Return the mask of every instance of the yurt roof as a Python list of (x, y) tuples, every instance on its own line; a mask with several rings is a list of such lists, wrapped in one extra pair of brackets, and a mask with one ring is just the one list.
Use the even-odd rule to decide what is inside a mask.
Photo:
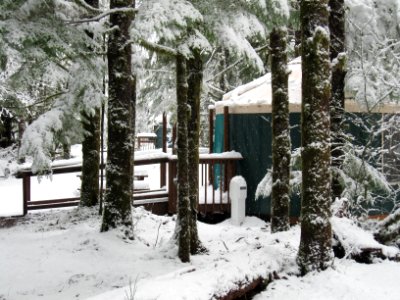
[[(271, 113), (272, 107), (271, 72), (264, 75), (227, 93), (223, 96), (222, 100), (215, 104), (217, 114), (223, 113), (224, 107), (228, 105), (230, 114)], [(301, 56), (288, 63), (288, 68), (290, 72), (288, 81), (289, 107), (290, 112), (301, 112), (302, 87), (302, 79)], [(372, 110), (362, 106), (352, 99), (351, 95), (346, 91), (346, 95), (345, 109), (349, 112), (366, 112), (368, 111), (376, 113), (400, 113), (400, 105), (396, 103), (386, 103), (383, 105), (376, 105)]]

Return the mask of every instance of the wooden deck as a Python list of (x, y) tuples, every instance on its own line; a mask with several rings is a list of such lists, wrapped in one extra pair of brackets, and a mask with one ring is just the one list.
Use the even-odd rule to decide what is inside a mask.
[[(216, 213), (227, 213), (230, 211), (229, 193), (229, 183), (231, 178), (235, 175), (236, 163), (241, 160), (241, 156), (231, 157), (218, 154), (209, 154), (200, 156), (199, 173), (199, 197), (198, 212), (204, 215)], [(139, 158), (135, 160), (134, 165), (138, 166), (160, 164), (160, 182), (162, 186), (158, 189), (154, 190), (144, 189), (133, 191), (133, 206), (143, 206), (148, 210), (160, 215), (176, 213), (177, 205), (177, 191), (176, 187), (177, 157), (164, 155), (159, 157), (149, 158)], [(57, 208), (75, 206), (79, 205), (80, 197), (32, 201), (31, 196), (31, 178), (37, 176), (29, 169), (19, 170), (17, 177), (22, 178), (23, 197), (24, 209), (24, 215), (30, 210)], [(82, 170), (82, 165), (76, 165), (72, 166), (61, 166), (53, 169), (51, 174), (55, 175), (78, 172)], [(139, 180), (144, 183), (148, 175), (146, 172), (138, 172), (135, 181)]]

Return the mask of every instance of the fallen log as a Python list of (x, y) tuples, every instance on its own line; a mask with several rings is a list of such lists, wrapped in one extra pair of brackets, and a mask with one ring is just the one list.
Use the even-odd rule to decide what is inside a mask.
[(396, 261), (400, 261), (400, 250), (396, 247), (390, 247), (382, 244), (375, 240), (373, 234), (359, 227), (354, 221), (347, 218), (343, 218), (333, 217), (331, 220), (332, 224), (333, 236), (333, 248), (335, 256), (339, 258), (344, 258), (344, 257), (352, 259), (360, 263), (373, 263), (375, 259), (386, 259)]
[[(272, 271), (274, 272), (269, 273), (267, 278), (259, 277), (249, 282), (244, 283), (242, 282), (237, 283), (238, 288), (230, 291), (226, 294), (221, 296), (222, 295), (214, 295), (211, 299), (224, 300), (230, 300), (251, 299), (255, 295), (266, 289), (268, 285), (272, 282), (281, 278), (276, 271)], [(287, 279), (284, 276), (283, 279)]]
[(397, 209), (396, 211), (388, 216), (379, 223), (378, 228), (374, 235), (375, 239), (381, 243), (386, 244), (397, 244), (400, 239), (400, 209)]

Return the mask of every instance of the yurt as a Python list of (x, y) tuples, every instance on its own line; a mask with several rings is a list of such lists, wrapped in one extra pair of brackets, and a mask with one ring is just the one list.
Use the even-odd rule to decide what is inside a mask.
[[(272, 166), (272, 132), (271, 105), (272, 101), (271, 86), (271, 74), (269, 73), (253, 81), (237, 88), (224, 95), (222, 101), (216, 102), (215, 109), (214, 142), (213, 149), (215, 153), (231, 150), (240, 152), (244, 159), (238, 163), (237, 172), (245, 178), (247, 185), (246, 214), (255, 215), (268, 219), (270, 213), (270, 198), (256, 197), (257, 187), (267, 172)], [(300, 125), (301, 121), (301, 58), (297, 58), (287, 65), (290, 71), (289, 80), (289, 103), (292, 149), (298, 149), (301, 145)], [(346, 95), (347, 99), (345, 105), (346, 114), (362, 116), (368, 114), (379, 119), (386, 115), (400, 114), (400, 105), (394, 104), (375, 105), (371, 108), (363, 107)], [(353, 123), (346, 126), (358, 142), (363, 144), (364, 128)], [(292, 196), (291, 203), (291, 216), (299, 216), (300, 208), (300, 194)], [(227, 132), (228, 139), (224, 139), (224, 132)], [(374, 143), (384, 143), (378, 139)], [(400, 161), (397, 169), (400, 170)]]

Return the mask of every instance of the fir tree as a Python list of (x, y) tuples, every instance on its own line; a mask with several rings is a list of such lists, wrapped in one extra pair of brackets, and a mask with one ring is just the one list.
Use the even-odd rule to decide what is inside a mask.
[(177, 93), (177, 116), (178, 120), (177, 131), (177, 146), (178, 166), (177, 170), (178, 196), (178, 210), (177, 223), (176, 227), (178, 240), (178, 255), (182, 262), (189, 262), (190, 258), (191, 230), (190, 231), (191, 221), (189, 190), (188, 165), (188, 114), (187, 99), (188, 87), (187, 80), (186, 59), (182, 54), (178, 53), (176, 57), (176, 81)]
[[(107, 184), (104, 204), (103, 217), (101, 231), (107, 231), (113, 228), (120, 228), (128, 238), (133, 238), (133, 228), (131, 212), (133, 185), (133, 148), (132, 125), (135, 122), (132, 119), (132, 110), (135, 91), (134, 81), (131, 70), (131, 58), (130, 33), (129, 29), (133, 19), (132, 13), (122, 12), (115, 12), (110, 17), (110, 26), (114, 29), (109, 33), (107, 54), (108, 62), (108, 72), (109, 84), (108, 91), (109, 95), (108, 106), (108, 151), (106, 171), (106, 178)], [(110, 9), (130, 7), (135, 4), (130, 0), (110, 0)]]
[(291, 149), (290, 137), (289, 116), (288, 80), (286, 40), (287, 38), (287, 32), (285, 28), (274, 28), (271, 32), (270, 36), (272, 85), (272, 157), (273, 169), (272, 177), (273, 183), (272, 187), (271, 222), (271, 232), (284, 231), (289, 229), (289, 209), (290, 201), (289, 190)]
[(330, 78), (331, 74), (329, 52), (330, 43), (328, 26), (329, 16), (328, 0), (306, 0), (301, 2), (302, 42), (302, 161), (302, 196), (301, 219), (301, 238), (297, 260), (302, 274), (315, 270), (324, 270), (332, 264), (332, 233), (330, 221), (331, 212), (330, 207), (331, 200), (330, 193), (330, 131), (329, 102), (331, 90)]
[(344, 0), (329, 0), (330, 12), (329, 25), (331, 42), (330, 51), (330, 57), (333, 65), (332, 76), (332, 89), (330, 109), (331, 119), (331, 131), (332, 147), (331, 151), (332, 159), (332, 199), (341, 198), (344, 188), (340, 181), (340, 171), (342, 168), (344, 157), (344, 153), (343, 149), (345, 142), (343, 129), (344, 115), (344, 104), (345, 100), (344, 89), (346, 72), (345, 65), (346, 56), (345, 51), (345, 15)]
[(200, 105), (201, 91), (203, 76), (203, 64), (202, 57), (200, 53), (201, 49), (192, 49), (192, 55), (194, 55), (187, 60), (188, 84), (188, 93), (187, 100), (190, 111), (188, 123), (188, 177), (189, 183), (190, 215), (190, 240), (191, 238), (190, 249), (192, 255), (204, 251), (204, 247), (202, 246), (198, 236), (197, 224), (197, 220), (199, 193), (199, 147), (200, 125)]
[[(96, 107), (92, 113), (88, 113), (84, 111), (81, 114), (84, 133), (82, 144), (82, 165), (80, 206), (93, 206), (98, 204), (99, 200), (99, 172), (100, 152), (99, 154), (100, 146), (100, 109)], [(97, 8), (99, 7), (99, 0), (85, 0), (86, 3), (92, 7)], [(89, 32), (88, 35), (93, 38), (93, 33)]]

